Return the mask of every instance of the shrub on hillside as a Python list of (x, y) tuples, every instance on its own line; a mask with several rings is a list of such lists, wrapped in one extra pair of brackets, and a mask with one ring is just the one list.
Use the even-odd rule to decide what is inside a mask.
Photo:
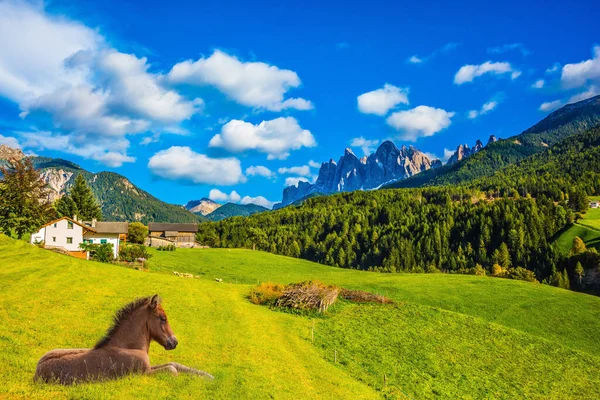
[(258, 305), (262, 305), (275, 306), (276, 302), (283, 294), (285, 287), (284, 285), (276, 284), (270, 282), (266, 282), (259, 285), (251, 291), (249, 298), (251, 302)]
[(79, 248), (85, 251), (89, 252), (89, 256), (91, 260), (108, 263), (114, 260), (113, 246), (114, 245), (110, 243), (98, 244), (80, 243)]
[(168, 245), (162, 246), (158, 246), (157, 249), (159, 251), (174, 251), (176, 250), (176, 246), (174, 244), (170, 244)]
[(133, 245), (129, 245), (121, 247), (119, 254), (119, 259), (122, 261), (133, 262), (140, 258), (146, 259), (146, 260), (152, 257), (148, 252), (145, 246), (138, 244)]
[(509, 268), (506, 275), (507, 278), (512, 279), (521, 280), (531, 282), (537, 282), (534, 272), (521, 267), (514, 268)]
[(486, 275), (486, 271), (485, 270), (482, 266), (481, 264), (476, 264), (476, 265), (473, 269), (473, 273), (478, 276), (484, 276)]

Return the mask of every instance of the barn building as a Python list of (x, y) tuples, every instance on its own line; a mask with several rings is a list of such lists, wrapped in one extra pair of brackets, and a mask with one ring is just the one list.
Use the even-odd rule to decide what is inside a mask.
[(149, 231), (149, 236), (146, 241), (146, 245), (153, 247), (162, 246), (172, 244), (178, 247), (196, 247), (195, 237), (198, 230), (198, 225), (195, 223), (150, 223), (148, 227)]

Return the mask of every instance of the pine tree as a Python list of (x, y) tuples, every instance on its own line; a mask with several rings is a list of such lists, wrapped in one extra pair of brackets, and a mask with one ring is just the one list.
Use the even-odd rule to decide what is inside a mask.
[(71, 218), (76, 215), (79, 215), (79, 210), (78, 212), (77, 206), (71, 197), (67, 195), (65, 195), (55, 202), (54, 207), (59, 218), (65, 216)]
[(52, 218), (54, 213), (49, 198), (49, 190), (46, 184), (41, 179), (30, 158), (24, 158), (20, 160), (9, 160), (6, 166), (0, 166), (0, 230), (8, 235), (15, 233), (20, 240), (24, 234), (36, 232), (39, 227)]
[(565, 289), (570, 289), (570, 281), (566, 268), (563, 271), (563, 277), (562, 282), (563, 280), (563, 286), (561, 286)]
[(76, 179), (73, 187), (70, 193), (70, 196), (76, 205), (79, 214), (77, 214), (78, 218), (85, 220), (90, 220), (94, 219), (101, 220), (102, 216), (100, 206), (98, 205), (90, 188), (87, 184), (82, 174), (79, 174)]
[(577, 276), (578, 274), (579, 280), (579, 285), (581, 285), (582, 281), (582, 277), (584, 274), (584, 270), (582, 265), (581, 262), (578, 261), (577, 263), (574, 271)]

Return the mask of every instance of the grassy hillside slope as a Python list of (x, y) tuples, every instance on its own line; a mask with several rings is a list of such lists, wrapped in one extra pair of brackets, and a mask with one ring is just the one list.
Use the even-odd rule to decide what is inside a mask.
[[(555, 243), (559, 246), (560, 250), (564, 255), (569, 254), (573, 244), (573, 241), (577, 236), (583, 240), (587, 247), (593, 247), (600, 251), (600, 208), (598, 209), (589, 209), (582, 219), (568, 228), (555, 239)], [(592, 196), (589, 200), (600, 200), (600, 196)]]
[[(69, 258), (0, 236), (0, 362), (4, 366), (0, 371), (0, 397), (19, 398), (165, 398), (377, 398), (386, 394), (398, 398), (455, 398), (459, 397), (532, 398), (598, 398), (600, 394), (600, 349), (596, 346), (600, 323), (600, 298), (536, 284), (475, 276), (439, 275), (380, 274), (332, 268), (300, 260), (247, 250), (192, 249), (153, 253), (148, 273)], [(104, 333), (115, 310), (133, 298), (159, 292), (181, 346), (169, 353), (154, 343), (149, 354), (154, 365), (173, 360), (214, 373), (214, 382), (184, 376), (129, 377), (118, 381), (69, 387), (35, 384), (31, 381), (37, 360), (48, 349), (91, 346)], [(245, 297), (253, 283), (269, 280), (283, 283), (315, 278), (345, 286), (383, 293), (398, 301), (397, 306), (338, 303), (327, 317), (316, 319), (314, 345), (310, 339), (311, 319), (250, 304)], [(174, 276), (171, 271), (194, 272), (201, 279), (187, 279)], [(224, 283), (214, 282), (215, 277), (224, 278)]]

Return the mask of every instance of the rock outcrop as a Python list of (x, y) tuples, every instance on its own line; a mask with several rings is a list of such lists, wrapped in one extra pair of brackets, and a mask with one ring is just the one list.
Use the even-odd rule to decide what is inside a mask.
[[(455, 164), (464, 159), (480, 151), (484, 146), (481, 140), (477, 140), (475, 146), (471, 148), (466, 144), (462, 144), (458, 145), (456, 151), (447, 161), (447, 165), (451, 165)], [(488, 144), (497, 141), (496, 137), (493, 135), (491, 135), (488, 141)]]
[(16, 159), (19, 160), (25, 157), (24, 153), (19, 149), (8, 147), (10, 146), (4, 145), (0, 145), (0, 160)]
[(199, 200), (192, 200), (187, 203), (184, 208), (191, 212), (195, 213), (199, 213), (205, 216), (211, 213), (220, 207), (221, 205), (207, 198), (203, 198)]

